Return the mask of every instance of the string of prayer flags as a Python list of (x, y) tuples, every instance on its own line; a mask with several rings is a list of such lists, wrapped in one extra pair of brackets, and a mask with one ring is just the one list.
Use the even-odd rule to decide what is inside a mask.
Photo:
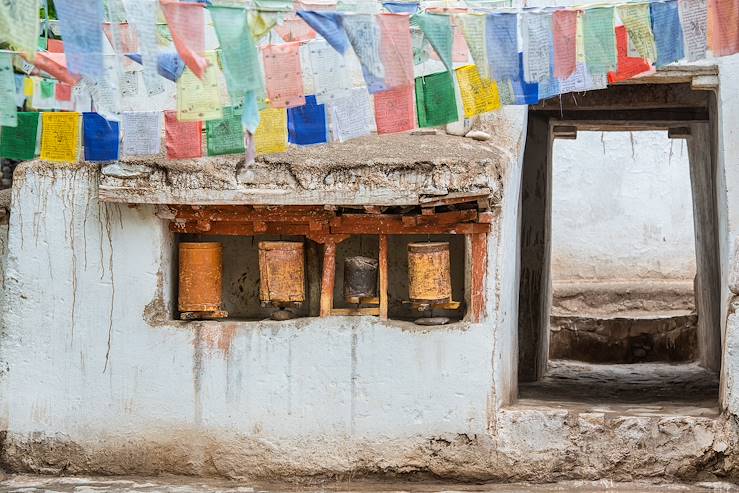
[(715, 56), (727, 56), (739, 52), (739, 1), (735, 0), (708, 0), (709, 4), (708, 37), (710, 41), (710, 48)]
[(16, 88), (16, 80), (14, 74), (12, 63), (12, 54), (0, 52), (0, 126), (7, 127), (17, 127)]
[(663, 66), (678, 61), (684, 57), (683, 39), (683, 35), (679, 18), (679, 14), (677, 0), (667, 0), (665, 1), (653, 2), (649, 4), (652, 22), (652, 28), (657, 48), (657, 57), (654, 61), (657, 67)]
[(598, 7), (585, 10), (583, 14), (583, 37), (585, 57), (588, 68), (592, 74), (606, 74), (617, 69), (617, 57), (615, 37), (615, 27), (614, 8)]
[(179, 159), (198, 158), (202, 156), (202, 121), (178, 121), (177, 112), (171, 111), (164, 111), (165, 125), (165, 145), (168, 159)]
[(175, 0), (160, 0), (160, 4), (170, 30), (175, 47), (188, 68), (199, 78), (205, 77), (208, 61), (202, 55), (205, 50), (205, 30), (204, 9), (202, 4), (182, 2)]
[(287, 116), (287, 110), (280, 108), (266, 108), (260, 112), (260, 123), (255, 132), (256, 150), (256, 154), (261, 155), (279, 153), (287, 151), (288, 147)]
[(708, 11), (707, 0), (678, 0), (679, 15), (684, 39), (684, 48), (686, 52), (686, 58), (690, 62), (705, 58), (707, 46), (708, 20)]
[(241, 122), (241, 115), (236, 113), (232, 107), (225, 107), (223, 113), (223, 119), (207, 121), (206, 126), (207, 148), (208, 156), (212, 156), (228, 154), (242, 154), (245, 152), (244, 139), (244, 131)]
[(414, 84), (409, 84), (382, 92), (374, 95), (374, 106), (376, 126), (378, 134), (384, 134), (404, 132), (416, 128), (416, 117), (414, 99)]
[(611, 83), (615, 83), (630, 79), (642, 74), (652, 72), (651, 64), (645, 59), (628, 56), (628, 36), (626, 26), (616, 26), (616, 34), (618, 58), (618, 70), (614, 72), (609, 72), (607, 80)]
[(40, 113), (36, 112), (19, 112), (17, 115), (17, 127), (4, 126), (0, 127), (0, 157), (22, 161), (34, 159), (37, 143)]
[(553, 50), (552, 43), (552, 18), (550, 13), (531, 13), (523, 17), (522, 24), (523, 54), (524, 52), (524, 78), (526, 82), (542, 82), (550, 77), (550, 64), (551, 54)]
[(393, 88), (410, 83), (414, 80), (412, 42), (409, 19), (408, 15), (390, 14), (381, 14), (376, 17), (381, 33), (381, 57), (384, 70), (384, 84), (386, 88)]
[(556, 11), (552, 15), (553, 47), (554, 55), (554, 76), (559, 79), (564, 79), (572, 75), (576, 69), (577, 35), (577, 22), (579, 13), (575, 10), (568, 10), (565, 9)]
[(454, 85), (451, 72), (442, 72), (435, 74), (416, 78), (416, 102), (419, 128), (434, 127), (457, 121), (458, 117)]
[(289, 142), (298, 145), (309, 145), (325, 143), (328, 141), (325, 105), (318, 104), (314, 95), (306, 96), (306, 104), (300, 107), (290, 108), (287, 110), (288, 122), (288, 130)]
[(79, 160), (80, 136), (80, 113), (72, 112), (46, 112), (42, 114), (42, 124), (43, 130), (42, 134), (40, 160), (56, 162), (75, 163)]
[(617, 7), (617, 12), (625, 27), (628, 33), (628, 39), (635, 48), (638, 53), (640, 58), (651, 60), (656, 60), (657, 56), (657, 50), (651, 24), (650, 10), (648, 4), (627, 4)]
[(36, 52), (38, 47), (39, 31), (39, 9), (37, 0), (12, 0), (0, 2), (0, 42), (6, 42), (13, 48), (26, 53), (31, 59)]
[(459, 17), (461, 20), (463, 34), (473, 60), (477, 66), (480, 76), (485, 78), (490, 79), (490, 73), (486, 49), (486, 38), (485, 34), (486, 26), (486, 16), (479, 14), (467, 14)]
[(322, 104), (347, 97), (351, 94), (352, 83), (346, 57), (337, 52), (325, 40), (316, 40), (307, 44), (308, 56), (310, 66), (312, 86), (318, 103)]
[(416, 14), (411, 17), (411, 23), (420, 28), (424, 35), (436, 52), (448, 71), (453, 71), (452, 51), (453, 45), (453, 35), (451, 21), (449, 16), (433, 14)]
[(97, 113), (91, 112), (83, 113), (83, 125), (84, 155), (86, 161), (96, 161), (100, 162), (109, 161), (116, 161), (119, 157), (119, 146), (120, 140), (119, 123), (115, 121), (108, 121)]
[(518, 16), (513, 13), (495, 13), (487, 16), (486, 41), (487, 54), (492, 78), (496, 80), (516, 80), (521, 78), (518, 57)]
[(299, 50), (300, 42), (293, 42), (277, 45), (269, 44), (262, 49), (267, 95), (271, 106), (275, 108), (288, 108), (305, 105), (305, 100)]
[(211, 16), (222, 53), (221, 57), (228, 90), (231, 95), (243, 95), (246, 91), (255, 90), (261, 90), (263, 85), (258, 51), (253, 37), (247, 26), (247, 16), (244, 7), (214, 6), (209, 6), (208, 10)]
[(493, 81), (481, 78), (478, 69), (475, 65), (469, 65), (456, 69), (457, 79), (460, 90), (464, 111), (465, 118), (469, 118), (479, 114), (494, 111), (500, 108), (501, 104), (497, 83)]
[(77, 74), (95, 78), (104, 77), (103, 44), (103, 35), (101, 27), (103, 23), (104, 17), (102, 0), (91, 0), (83, 2), (75, 0), (56, 0), (54, 4), (60, 21), (61, 30), (68, 69), (72, 74)]
[(341, 54), (345, 54), (350, 45), (349, 40), (342, 26), (342, 14), (334, 12), (322, 12), (301, 10), (296, 13), (300, 17), (314, 30), (324, 38), (335, 50)]
[(386, 89), (384, 81), (384, 69), (380, 53), (380, 30), (373, 15), (365, 14), (344, 16), (342, 24), (352, 47), (360, 62), (363, 76), (370, 93), (380, 92)]
[(124, 112), (122, 116), (122, 125), (124, 137), (123, 142), (123, 154), (126, 156), (139, 156), (156, 155), (161, 152), (161, 135), (162, 117), (161, 112), (155, 111), (150, 112)]
[(219, 119), (223, 117), (221, 90), (217, 64), (210, 64), (204, 72), (202, 79), (198, 79), (188, 67), (177, 82), (177, 111), (178, 119), (182, 121), (198, 121)]
[(365, 88), (355, 88), (350, 97), (337, 101), (330, 105), (333, 135), (339, 142), (343, 142), (356, 138), (370, 134), (374, 122), (369, 93)]

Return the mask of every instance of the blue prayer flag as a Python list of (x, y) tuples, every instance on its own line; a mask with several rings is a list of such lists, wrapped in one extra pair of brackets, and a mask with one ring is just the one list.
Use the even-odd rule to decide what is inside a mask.
[(519, 79), (511, 80), (514, 99), (514, 104), (519, 105), (528, 105), (537, 104), (539, 101), (539, 83), (527, 83), (520, 74), (523, 74), (523, 54), (521, 51), (517, 56), (519, 64)]
[(84, 151), (86, 161), (116, 161), (119, 157), (119, 123), (114, 121), (108, 121), (96, 112), (84, 112), (83, 117)]
[[(176, 83), (184, 71), (185, 67), (184, 62), (176, 51), (170, 52), (162, 52), (158, 54), (157, 61), (157, 72), (163, 77)], [(132, 53), (125, 55), (129, 58), (139, 64), (143, 64), (142, 55), (138, 53)]]
[(650, 6), (651, 22), (657, 50), (657, 59), (654, 66), (660, 67), (678, 61), (684, 57), (683, 33), (680, 22), (677, 0), (651, 2)]
[(496, 80), (517, 80), (521, 78), (521, 66), (518, 62), (518, 48), (517, 44), (518, 38), (517, 30), (518, 16), (514, 13), (497, 13), (487, 15), (486, 35), (488, 60), (492, 76)]
[(391, 13), (398, 13), (417, 14), (419, 5), (418, 2), (384, 2), (383, 5), (386, 10)]
[(309, 26), (324, 38), (337, 51), (341, 54), (345, 54), (350, 44), (342, 25), (342, 14), (334, 12), (298, 11), (297, 15), (303, 19)]
[(298, 145), (308, 145), (325, 143), (328, 141), (325, 105), (321, 104), (317, 104), (315, 95), (305, 96), (306, 101), (305, 105), (288, 109), (288, 142)]

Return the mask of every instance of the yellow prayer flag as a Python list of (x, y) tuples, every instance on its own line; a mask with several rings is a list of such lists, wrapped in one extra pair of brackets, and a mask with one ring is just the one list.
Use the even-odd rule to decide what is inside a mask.
[(208, 54), (207, 58), (210, 62), (201, 81), (189, 68), (185, 69), (177, 83), (177, 120), (186, 122), (215, 120), (223, 118), (223, 101), (220, 83), (221, 78), (215, 54)]
[(576, 63), (585, 63), (585, 54), (584, 41), (583, 24), (582, 20), (583, 18), (582, 11), (578, 11), (577, 17), (576, 32)]
[(42, 125), (41, 160), (60, 162), (75, 163), (79, 160), (80, 138), (80, 113), (72, 112), (46, 112), (42, 114)]
[(287, 151), (288, 147), (287, 142), (288, 138), (287, 133), (287, 111), (283, 108), (268, 108), (260, 111), (260, 122), (256, 130), (255, 137), (255, 148), (258, 155), (278, 153)]
[(34, 93), (34, 83), (33, 79), (29, 77), (25, 77), (23, 81), (23, 92), (24, 96), (28, 97), (32, 97)]
[(501, 107), (499, 92), (497, 82), (481, 78), (478, 70), (475, 64), (457, 68), (456, 73), (464, 109), (464, 116), (467, 118), (483, 113), (494, 111)]

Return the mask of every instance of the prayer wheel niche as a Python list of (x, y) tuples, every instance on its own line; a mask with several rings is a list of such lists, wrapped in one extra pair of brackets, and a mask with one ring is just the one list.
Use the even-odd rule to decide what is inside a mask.
[(304, 243), (283, 241), (264, 241), (259, 243), (260, 291), (260, 301), (264, 304), (269, 304), (279, 307), (301, 303), (305, 301), (304, 270)]
[(183, 314), (182, 318), (204, 318), (225, 316), (225, 312), (221, 312), (222, 300), (222, 244), (215, 242), (184, 242), (179, 244), (179, 283), (178, 308)]
[(408, 247), (409, 297), (411, 302), (425, 305), (442, 304), (451, 302), (452, 294), (450, 268), (450, 250), (448, 242), (432, 242), (428, 243), (410, 243)]
[(378, 268), (379, 263), (377, 259), (360, 256), (346, 258), (344, 262), (344, 282), (343, 286), (344, 298), (347, 303), (358, 304), (364, 300), (377, 297), (377, 290)]

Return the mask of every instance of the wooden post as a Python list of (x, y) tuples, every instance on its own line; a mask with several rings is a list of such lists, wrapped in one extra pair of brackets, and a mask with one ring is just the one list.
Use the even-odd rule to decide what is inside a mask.
[(306, 239), (306, 268), (308, 296), (308, 310), (309, 316), (314, 317), (319, 316), (320, 312), (321, 284), (321, 261), (320, 257), (319, 244), (307, 238)]
[(480, 322), (484, 316), (485, 310), (485, 279), (487, 268), (487, 233), (475, 233), (471, 235), (471, 279), (470, 312), (470, 320), (473, 322)]
[(333, 240), (329, 240), (324, 245), (323, 273), (321, 286), (320, 313), (320, 317), (327, 317), (331, 315), (331, 311), (333, 307), (333, 297), (335, 281), (336, 244)]
[(379, 237), (379, 295), (380, 307), (379, 316), (381, 320), (388, 320), (388, 239), (387, 235), (381, 234)]

